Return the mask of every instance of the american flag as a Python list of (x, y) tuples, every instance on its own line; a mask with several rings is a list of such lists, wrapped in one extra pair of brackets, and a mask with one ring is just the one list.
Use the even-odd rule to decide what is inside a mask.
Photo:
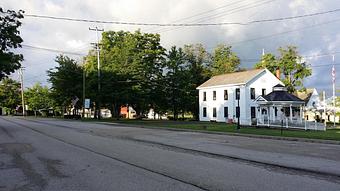
[(332, 71), (332, 82), (335, 83), (336, 73), (335, 72), (335, 68), (333, 64)]

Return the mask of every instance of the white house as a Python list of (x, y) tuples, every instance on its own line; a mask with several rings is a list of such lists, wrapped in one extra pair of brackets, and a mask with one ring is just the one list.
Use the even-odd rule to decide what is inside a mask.
[(309, 88), (295, 92), (295, 95), (299, 98), (305, 101), (305, 109), (304, 116), (305, 120), (312, 121), (316, 120), (317, 119), (321, 119), (322, 116), (324, 112), (324, 107), (322, 103), (321, 102), (320, 97), (316, 89), (314, 88)]
[(259, 95), (266, 95), (270, 93), (275, 85), (279, 84), (284, 85), (281, 81), (267, 69), (253, 69), (251, 70), (231, 73), (215, 76), (202, 84), (197, 88), (199, 91), (199, 95), (200, 121), (234, 122), (236, 122), (239, 111), (240, 113), (240, 125), (251, 125), (252, 121), (252, 118), (256, 118), (258, 110), (255, 100)]

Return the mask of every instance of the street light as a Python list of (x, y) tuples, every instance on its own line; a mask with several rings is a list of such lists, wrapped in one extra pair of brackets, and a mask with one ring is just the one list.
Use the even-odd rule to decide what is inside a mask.
[(240, 102), (239, 104), (240, 98), (240, 89), (237, 89), (236, 92), (236, 98), (238, 102), (238, 107), (236, 108), (238, 108), (236, 112), (237, 116), (237, 130), (241, 129), (240, 128)]

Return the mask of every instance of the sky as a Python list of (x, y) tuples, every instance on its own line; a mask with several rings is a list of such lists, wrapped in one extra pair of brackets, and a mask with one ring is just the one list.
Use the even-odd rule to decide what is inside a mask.
[[(35, 18), (27, 16), (22, 20), (23, 24), (20, 30), (25, 45), (63, 51), (77, 53), (85, 56), (91, 47), (91, 43), (96, 42), (96, 33), (88, 28), (98, 26), (106, 31), (112, 30), (116, 31), (121, 30), (134, 31), (139, 29), (143, 32), (161, 34), (161, 44), (167, 49), (174, 45), (180, 47), (186, 44), (202, 43), (210, 53), (217, 44), (224, 44), (231, 45), (234, 52), (241, 58), (241, 68), (252, 68), (259, 60), (263, 52), (278, 54), (277, 49), (290, 45), (297, 46), (300, 54), (312, 69), (312, 75), (303, 81), (306, 88), (316, 88), (318, 92), (326, 91), (327, 97), (331, 96), (332, 88), (332, 82), (331, 69), (334, 62), (337, 75), (336, 88), (340, 90), (340, 34), (340, 10), (331, 13), (282, 21), (256, 23), (248, 25), (229, 25), (193, 27), (164, 27), (123, 25), (80, 22)], [(2, 0), (0, 6), (4, 9), (18, 10), (23, 9), (28, 14), (106, 21), (134, 22), (143, 23), (209, 23), (240, 22), (244, 23), (255, 20), (270, 19), (303, 15), (340, 9), (340, 1), (334, 0), (204, 0), (173, 0), (169, 1), (157, 0), (57, 0)], [(15, 51), (23, 54), (25, 59), (22, 64), (25, 68), (24, 75), (24, 84), (26, 88), (31, 86), (38, 82), (44, 85), (48, 85), (46, 71), (56, 66), (55, 57), (60, 53), (37, 49), (25, 46)], [(81, 62), (81, 56), (73, 55), (67, 55), (73, 58)], [(18, 79), (17, 74), (13, 74), (11, 78)], [(333, 63), (332, 54), (335, 58)]]

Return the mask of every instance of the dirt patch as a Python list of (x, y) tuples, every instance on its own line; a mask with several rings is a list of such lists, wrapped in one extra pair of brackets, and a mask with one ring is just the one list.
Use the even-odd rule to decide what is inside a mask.
[(2, 149), (2, 152), (10, 155), (17, 154), (29, 153), (33, 151), (33, 147), (29, 144), (23, 143), (3, 143), (5, 144), (0, 144), (0, 148)]
[(62, 162), (59, 160), (45, 159), (47, 158), (38, 157), (39, 160), (45, 165), (48, 172), (50, 176), (60, 178), (64, 178), (68, 177), (58, 170), (58, 166), (62, 165)]
[(38, 173), (33, 169), (31, 165), (26, 159), (22, 157), (22, 154), (27, 153), (29, 153), (33, 151), (33, 147), (29, 144), (23, 143), (7, 143), (3, 144), (0, 144), (1, 152), (10, 155), (12, 158), (12, 162), (15, 168), (17, 168), (21, 170), (27, 179), (28, 183), (22, 186), (16, 187), (13, 190), (17, 191), (22, 190), (43, 190), (46, 185), (47, 185), (47, 181)]

